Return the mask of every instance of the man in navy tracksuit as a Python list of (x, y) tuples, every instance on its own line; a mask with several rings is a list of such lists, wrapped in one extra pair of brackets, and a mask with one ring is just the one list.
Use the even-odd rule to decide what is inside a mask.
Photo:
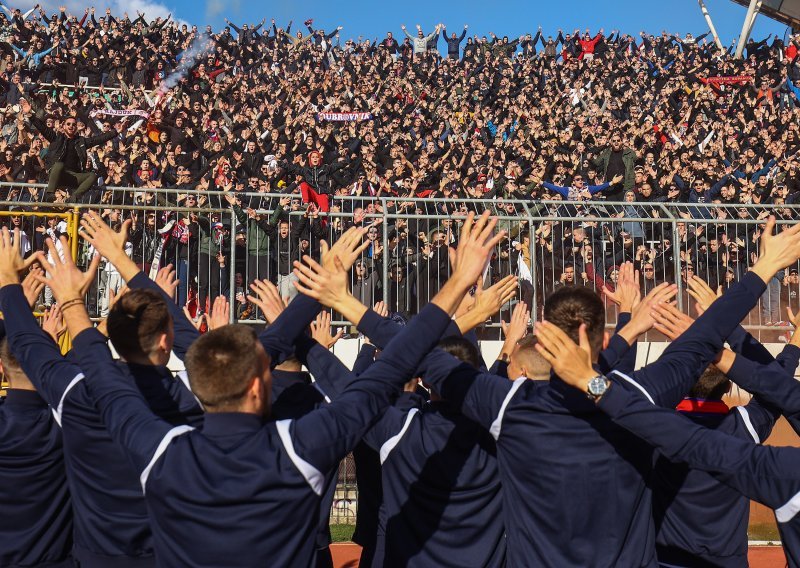
[[(543, 323), (536, 330), (539, 341), (537, 348), (551, 364), (566, 397), (576, 397), (603, 411), (614, 423), (637, 435), (643, 442), (656, 448), (668, 459), (685, 462), (691, 467), (713, 473), (716, 478), (748, 497), (758, 500), (774, 509), (791, 564), (797, 566), (798, 533), (792, 521), (800, 509), (797, 496), (800, 489), (800, 477), (797, 473), (800, 454), (796, 449), (765, 448), (748, 441), (705, 428), (669, 410), (658, 409), (659, 398), (643, 385), (600, 375), (593, 363), (593, 351), (599, 334), (588, 314), (589, 301), (578, 301), (569, 310), (575, 317), (573, 326), (559, 321)], [(758, 297), (776, 272), (800, 258), (800, 224), (773, 237), (774, 219), (770, 219), (761, 240), (761, 256), (748, 274), (710, 307), (696, 322), (673, 343), (659, 362), (648, 366), (634, 375), (638, 378), (642, 373), (656, 369), (676, 346), (686, 347), (694, 340), (701, 349), (705, 340), (715, 349), (736, 329), (735, 318), (741, 317), (756, 304)], [(777, 362), (764, 366), (726, 351), (718, 360), (717, 367), (734, 381), (766, 371), (773, 379), (764, 383), (785, 382), (786, 372)], [(612, 476), (605, 476), (600, 482), (606, 492), (617, 497), (624, 494)], [(716, 519), (720, 538), (732, 532), (729, 518)], [(620, 453), (627, 455), (632, 445), (621, 437), (615, 437), (614, 442)], [(753, 390), (766, 402), (765, 389)], [(580, 348), (574, 343), (579, 337)]]
[[(382, 471), (382, 502), (380, 508), (377, 551), (372, 559), (372, 566), (436, 566), (440, 565), (505, 566), (505, 533), (502, 518), (499, 477), (497, 471), (494, 442), (484, 430), (434, 395), (435, 400), (422, 406), (402, 403), (388, 407), (382, 417), (364, 436), (364, 442), (378, 452)], [(348, 371), (329, 351), (314, 346), (302, 358), (327, 393), (352, 380)], [(368, 309), (357, 328), (379, 347), (389, 344), (402, 327)], [(459, 353), (467, 353), (472, 364), (481, 367), (480, 354), (473, 343), (461, 337), (459, 327), (451, 323), (444, 335), (450, 338), (443, 340)], [(469, 524), (464, 519), (474, 519)]]
[[(264, 423), (263, 416), (269, 412), (270, 358), (250, 328), (228, 325), (202, 336), (191, 347), (185, 359), (192, 390), (207, 410), (202, 432), (185, 425), (175, 426), (155, 416), (138, 391), (122, 378), (101, 335), (93, 329), (83, 306), (77, 302), (63, 311), (88, 388), (113, 439), (120, 444), (138, 472), (152, 526), (154, 547), (159, 565), (309, 566), (314, 550), (314, 532), (324, 476), (353, 447), (443, 333), (463, 296), (480, 274), (488, 256), (504, 234), (492, 236), (496, 220), (489, 221), (487, 214), (474, 224), (471, 215), (464, 224), (453, 276), (417, 318), (398, 336), (366, 373), (353, 382), (337, 400), (299, 419)], [(340, 265), (330, 271), (309, 260), (309, 266), (296, 266), (301, 290), (342, 314), (356, 300), (346, 292), (347, 275)], [(48, 265), (48, 284), (62, 304), (79, 295), (83, 277), (70, 259), (55, 258), (56, 265)], [(297, 318), (292, 309), (296, 299), (271, 327), (289, 327)], [(0, 251), (5, 260), (17, 252)], [(343, 283), (344, 293), (330, 283)], [(10, 239), (2, 239), (7, 249)]]
[[(709, 472), (718, 480), (751, 499), (758, 501), (775, 510), (782, 542), (790, 568), (800, 567), (800, 520), (797, 515), (800, 510), (800, 452), (797, 448), (780, 448), (764, 446), (695, 424), (669, 410), (655, 406), (633, 389), (619, 388), (621, 384), (611, 380), (610, 385), (596, 405), (618, 425), (627, 429), (658, 449), (665, 456), (674, 461), (686, 462), (692, 468)], [(778, 363), (762, 366), (737, 355), (727, 375), (735, 382), (754, 375), (771, 382), (792, 381)], [(579, 390), (585, 390), (589, 381), (575, 375), (568, 381)], [(717, 528), (719, 537), (725, 539), (731, 528), (726, 524)]]
[(0, 518), (0, 565), (7, 568), (18, 568), (34, 566), (45, 568), (68, 568), (74, 565), (71, 555), (73, 543), (73, 515), (65, 468), (61, 433), (46, 402), (36, 391), (8, 349), (0, 319), (0, 370), (9, 382), (7, 396), (0, 399), (0, 500), (2, 507)]
[[(382, 482), (383, 492), (382, 515), (385, 524), (383, 558), (376, 557), (373, 566), (504, 566), (506, 545), (503, 521), (500, 479), (497, 469), (495, 443), (488, 433), (433, 393), (432, 400), (419, 409), (404, 410), (391, 406), (365, 436), (366, 443), (379, 452), (382, 465)], [(476, 348), (465, 339), (450, 338), (445, 341), (448, 346), (471, 352), (469, 363), (478, 367), (480, 355)]]
[[(272, 371), (271, 391), (272, 405), (271, 418), (275, 420), (297, 419), (330, 402), (330, 397), (312, 382), (310, 374), (303, 371), (300, 361), (293, 357), (285, 361)], [(317, 568), (333, 567), (333, 562), (329, 547), (331, 540), (329, 524), (331, 508), (335, 495), (338, 467), (326, 473), (326, 480), (318, 517), (319, 521), (316, 538), (316, 560), (314, 564)]]
[[(508, 561), (510, 565), (570, 566), (656, 566), (650, 491), (645, 483), (652, 466), (653, 451), (649, 446), (610, 422), (591, 402), (554, 376), (549, 383), (522, 380), (512, 381), (484, 374), (436, 351), (424, 361), (420, 371), (430, 385), (465, 414), (485, 427), (497, 441), (498, 459), (503, 485), (504, 513), (508, 539)], [(751, 275), (735, 286), (700, 318), (692, 329), (670, 345), (657, 362), (629, 376), (614, 372), (615, 380), (645, 394), (657, 405), (674, 408), (720, 349), (724, 341), (762, 295), (765, 283)], [(592, 293), (581, 288), (554, 293), (547, 302), (546, 320), (558, 319), (560, 310), (577, 296), (589, 294), (583, 301), (593, 307), (590, 314), (602, 344), (603, 306)], [(569, 320), (563, 324), (577, 329), (577, 320)]]
[[(707, 472), (691, 469), (685, 464), (672, 462), (660, 455), (655, 467), (652, 481), (653, 493), (653, 511), (656, 528), (657, 555), (661, 566), (691, 567), (700, 564), (747, 567), (749, 501), (738, 492), (720, 482)], [(760, 443), (769, 436), (779, 412), (777, 408), (763, 402), (760, 397), (754, 397), (747, 405), (729, 409), (722, 400), (731, 383), (718, 369), (709, 369), (693, 389), (694, 398), (685, 398), (678, 407), (678, 412), (696, 424), (746, 440)], [(727, 340), (734, 351), (763, 364), (769, 364), (775, 360), (763, 346), (741, 327)], [(776, 359), (789, 375), (793, 375), (798, 363), (800, 348), (790, 343)], [(728, 526), (725, 538), (720, 538), (720, 524)]]
[[(62, 357), (58, 347), (40, 327), (28, 309), (21, 287), (13, 284), (0, 290), (0, 309), (5, 314), (10, 348), (44, 400), (50, 405), (55, 419), (63, 431), (65, 457), (75, 519), (75, 556), (83, 566), (153, 566), (152, 539), (138, 477), (120, 449), (110, 438), (93, 400), (85, 388), (84, 375), (80, 367)], [(169, 351), (165, 351), (160, 365), (132, 363), (125, 365), (119, 364), (117, 370), (129, 384), (135, 384), (151, 406), (161, 416), (175, 424), (200, 423), (202, 413), (193, 396), (181, 382), (175, 379), (165, 366)], [(180, 327), (195, 329), (176, 308), (173, 313), (176, 329), (175, 351), (178, 355), (189, 342)], [(158, 287), (141, 274), (128, 282), (131, 288)], [(144, 301), (161, 300), (162, 307), (169, 304), (149, 290), (150, 297)], [(160, 312), (169, 317), (165, 306)]]

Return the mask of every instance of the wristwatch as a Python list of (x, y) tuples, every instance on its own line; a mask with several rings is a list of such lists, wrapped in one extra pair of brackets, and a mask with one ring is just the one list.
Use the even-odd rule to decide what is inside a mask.
[(612, 383), (603, 375), (598, 375), (589, 380), (587, 388), (587, 395), (590, 400), (597, 401), (603, 396)]

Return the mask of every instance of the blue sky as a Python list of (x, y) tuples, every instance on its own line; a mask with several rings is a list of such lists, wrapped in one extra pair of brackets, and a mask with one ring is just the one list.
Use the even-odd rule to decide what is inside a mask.
[[(438, 22), (446, 23), (448, 29), (460, 32), (464, 24), (470, 24), (470, 34), (484, 35), (492, 32), (513, 37), (529, 32), (534, 33), (540, 23), (545, 32), (555, 35), (557, 29), (589, 28), (594, 31), (602, 27), (608, 33), (612, 28), (635, 34), (643, 29), (657, 34), (663, 29), (673, 32), (698, 34), (708, 30), (696, 0), (666, 0), (661, 2), (642, 0), (592, 0), (548, 1), (406, 0), (399, 2), (375, 0), (289, 0), (265, 3), (242, 0), (206, 0), (201, 4), (195, 0), (159, 0), (176, 12), (179, 18), (200, 25), (210, 23), (216, 28), (224, 24), (224, 16), (239, 25), (244, 22), (258, 22), (264, 17), (274, 17), (279, 24), (294, 20), (295, 26), (312, 16), (315, 26), (330, 29), (342, 24), (342, 40), (360, 35), (371, 38), (382, 38), (389, 29), (399, 35), (402, 22), (411, 30), (419, 23), (428, 31)], [(727, 0), (707, 0), (707, 5), (722, 40), (727, 45), (739, 34), (746, 9)], [(787, 28), (761, 15), (757, 21), (754, 37), (763, 37), (766, 33), (783, 35)], [(198, 10), (198, 5), (204, 6), (205, 10)]]

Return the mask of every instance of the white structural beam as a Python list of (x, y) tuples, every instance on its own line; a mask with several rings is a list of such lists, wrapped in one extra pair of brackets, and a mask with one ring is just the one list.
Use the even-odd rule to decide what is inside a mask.
[(698, 0), (699, 5), (711, 33), (717, 46), (721, 51), (725, 51), (725, 50), (716, 30), (712, 20), (703, 0)]
[(747, 13), (743, 22), (742, 28), (735, 54), (735, 58), (741, 58), (746, 44), (750, 36), (755, 19), (761, 4), (761, 0), (750, 0), (750, 2)]

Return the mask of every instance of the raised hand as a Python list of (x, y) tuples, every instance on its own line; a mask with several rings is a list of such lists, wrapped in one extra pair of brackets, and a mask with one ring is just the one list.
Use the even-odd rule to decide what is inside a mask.
[[(35, 277), (51, 289), (56, 299), (61, 305), (62, 312), (74, 303), (82, 302), (95, 277), (100, 260), (100, 255), (94, 255), (90, 265), (86, 272), (82, 272), (76, 265), (69, 254), (64, 254), (62, 258), (51, 239), (47, 239), (46, 242), (52, 262), (48, 260), (47, 256), (41, 251), (36, 254), (38, 260), (48, 275), (36, 275)], [(69, 241), (63, 235), (60, 239), (63, 250), (69, 250)]]
[(610, 300), (619, 306), (619, 311), (625, 313), (631, 312), (641, 302), (640, 279), (639, 271), (635, 270), (632, 262), (625, 262), (620, 267), (619, 272), (619, 276), (615, 290), (612, 291), (606, 287), (601, 288), (602, 293)]
[(656, 330), (662, 333), (670, 339), (674, 341), (694, 324), (694, 319), (678, 310), (675, 306), (667, 303), (662, 303), (655, 306), (653, 313), (655, 322), (654, 326)]
[(504, 343), (515, 345), (528, 334), (528, 323), (530, 316), (526, 302), (518, 302), (513, 311), (509, 322), (501, 321), (502, 331), (505, 339)]
[(367, 231), (367, 228), (361, 227), (351, 227), (335, 242), (333, 246), (329, 247), (325, 241), (321, 241), (321, 258), (322, 266), (331, 271), (335, 270), (333, 259), (337, 256), (342, 264), (344, 270), (349, 271), (355, 262), (370, 245), (370, 241), (364, 241), (363, 238)]
[(652, 329), (655, 324), (653, 316), (653, 311), (654, 307), (660, 304), (669, 302), (677, 293), (677, 286), (673, 284), (663, 283), (650, 291), (646, 297), (635, 307), (631, 313), (631, 320), (619, 333), (630, 345), (634, 344), (640, 335)]
[(346, 301), (349, 295), (348, 288), (348, 274), (339, 257), (334, 256), (332, 260), (333, 268), (329, 269), (318, 263), (306, 254), (303, 258), (304, 264), (298, 261), (294, 261), (294, 273), (299, 280), (295, 284), (296, 288), (302, 293), (317, 300), (325, 306), (336, 309), (337, 305)]
[(476, 289), (474, 304), (470, 310), (461, 316), (457, 318), (456, 322), (460, 330), (464, 333), (483, 323), (489, 318), (500, 311), (501, 307), (513, 298), (516, 292), (517, 286), (516, 276), (510, 274), (486, 290), (481, 290), (480, 280)]
[(452, 262), (454, 269), (451, 279), (457, 280), (463, 285), (468, 286), (482, 275), (485, 266), (494, 248), (505, 236), (505, 230), (494, 234), (494, 229), (497, 223), (497, 218), (491, 218), (486, 210), (476, 221), (474, 212), (470, 212), (463, 224), (457, 248), (453, 254)]
[(108, 307), (110, 311), (113, 307), (119, 299), (129, 291), (129, 289), (127, 286), (123, 286), (117, 292), (112, 288), (109, 289), (109, 300)]
[(554, 372), (566, 383), (585, 392), (591, 379), (597, 375), (592, 366), (592, 357), (591, 348), (585, 324), (581, 324), (579, 330), (579, 344), (575, 343), (567, 334), (555, 325), (548, 322), (540, 322), (535, 331), (538, 341), (535, 348), (550, 364)]
[(180, 282), (176, 277), (176, 272), (174, 269), (172, 264), (170, 264), (158, 270), (155, 280), (155, 282), (169, 297), (174, 299), (177, 288)]
[(117, 266), (113, 259), (119, 258), (120, 254), (124, 255), (124, 248), (127, 241), (131, 223), (130, 219), (124, 221), (120, 231), (115, 231), (109, 227), (98, 213), (94, 211), (89, 211), (83, 215), (81, 221), (82, 237), (90, 243), (101, 255), (110, 260)]
[(273, 323), (283, 311), (286, 307), (286, 301), (280, 297), (278, 290), (275, 285), (266, 280), (255, 280), (250, 286), (256, 296), (247, 295), (248, 301), (252, 303), (260, 309), (268, 323)]
[(780, 231), (777, 235), (773, 235), (775, 227), (775, 217), (770, 215), (760, 241), (760, 257), (751, 270), (766, 283), (780, 270), (800, 259), (800, 224), (795, 224), (789, 229), (785, 231)]
[(374, 305), (373, 310), (375, 312), (380, 316), (384, 318), (388, 318), (389, 312), (388, 307), (386, 303), (381, 300)]
[(695, 308), (698, 316), (702, 315), (716, 299), (722, 295), (722, 287), (718, 285), (716, 292), (703, 280), (699, 277), (695, 275), (688, 280), (688, 292), (691, 297), (695, 299), (696, 303)]
[(37, 265), (31, 266), (28, 273), (22, 281), (22, 286), (24, 294), (28, 302), (29, 306), (33, 309), (42, 291), (45, 287), (43, 283), (36, 279), (36, 275), (43, 275), (44, 273), (42, 269)]
[(22, 259), (21, 248), (21, 234), (19, 229), (15, 229), (13, 233), (13, 238), (7, 227), (3, 227), (0, 236), (0, 287), (11, 284), (18, 284), (20, 281), (19, 277), (20, 273), (30, 267), (37, 259), (37, 255), (33, 255), (27, 259)]
[(42, 329), (57, 343), (66, 330), (66, 326), (63, 320), (60, 305), (55, 305), (54, 307), (46, 311), (42, 319)]
[(310, 324), (311, 334), (312, 338), (328, 350), (343, 336), (344, 331), (341, 327), (334, 336), (330, 334), (331, 325), (331, 317), (328, 311), (324, 310), (317, 315), (314, 321)]
[(213, 303), (211, 312), (206, 319), (210, 330), (214, 330), (229, 324), (230, 322), (230, 305), (228, 299), (224, 296), (218, 296)]

